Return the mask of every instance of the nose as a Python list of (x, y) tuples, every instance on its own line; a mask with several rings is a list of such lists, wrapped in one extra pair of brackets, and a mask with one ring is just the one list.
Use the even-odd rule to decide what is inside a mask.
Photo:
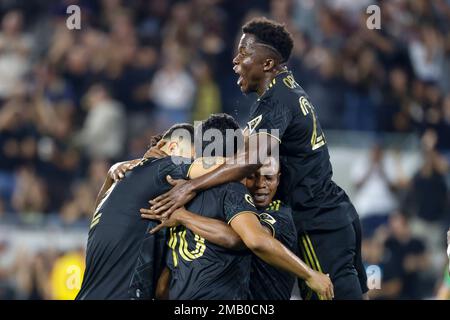
[(235, 67), (239, 62), (238, 59), (238, 55), (236, 55), (233, 60), (232, 62)]
[(258, 189), (266, 187), (266, 185), (265, 180), (263, 176), (260, 176), (256, 178), (256, 186)]

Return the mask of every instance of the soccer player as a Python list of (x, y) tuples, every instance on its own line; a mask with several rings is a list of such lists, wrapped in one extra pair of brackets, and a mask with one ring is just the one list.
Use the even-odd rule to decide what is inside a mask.
[[(280, 180), (280, 168), (279, 163), (274, 157), (270, 157), (268, 163), (246, 179), (246, 185), (248, 189), (253, 197), (255, 206), (259, 211), (259, 218), (262, 225), (267, 227), (271, 235), (281, 242), (291, 251), (297, 253), (297, 235), (290, 208), (286, 206), (279, 200), (274, 200)], [(250, 282), (250, 291), (249, 299), (254, 300), (289, 300), (291, 296), (292, 290), (295, 282), (295, 278), (292, 274), (274, 267), (257, 257), (253, 257), (252, 264)]]
[[(162, 150), (172, 156), (161, 159), (143, 158), (125, 178), (118, 181), (114, 175), (115, 165), (111, 169), (97, 198), (96, 209), (90, 227), (87, 245), (86, 260), (86, 266), (82, 286), (76, 299), (146, 299), (153, 298), (157, 280), (162, 269), (166, 249), (164, 232), (153, 235), (147, 232), (157, 224), (143, 220), (139, 213), (139, 208), (148, 201), (148, 198), (168, 190), (170, 186), (164, 179), (167, 174), (181, 178), (186, 178), (190, 165), (186, 163), (178, 164), (173, 159), (183, 160), (177, 157), (191, 158), (193, 150), (193, 126), (189, 124), (181, 124), (171, 127), (163, 136), (163, 140), (167, 141)], [(192, 140), (183, 139), (179, 136), (172, 135), (177, 130), (190, 135)]]
[[(286, 66), (293, 46), (293, 39), (284, 26), (264, 18), (257, 18), (243, 26), (237, 54), (233, 60), (234, 70), (239, 76), (237, 83), (243, 93), (257, 93), (259, 97), (250, 110), (251, 115), (247, 124), (247, 131), (250, 136), (264, 136), (256, 148), (246, 148), (243, 159), (259, 159), (257, 164), (227, 163), (212, 172), (197, 179), (186, 181), (170, 181), (175, 187), (167, 193), (153, 199), (151, 209), (154, 214), (166, 218), (176, 209), (187, 203), (198, 192), (229, 181), (237, 181), (256, 171), (263, 164), (265, 154), (270, 154), (272, 145), (279, 143), (281, 167), (280, 196), (282, 201), (291, 207), (298, 235), (299, 248), (309, 265), (316, 270), (329, 273), (334, 285), (336, 299), (361, 299), (367, 291), (366, 276), (361, 260), (360, 225), (357, 213), (345, 192), (332, 181), (332, 170), (325, 136), (321, 128), (314, 106)], [(301, 284), (302, 297), (315, 297)], [(264, 156), (259, 158), (255, 154)]]

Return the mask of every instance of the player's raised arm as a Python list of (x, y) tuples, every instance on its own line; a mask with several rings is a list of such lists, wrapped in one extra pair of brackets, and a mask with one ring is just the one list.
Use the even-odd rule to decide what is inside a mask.
[(106, 192), (110, 189), (113, 184), (124, 177), (126, 171), (131, 170), (134, 165), (136, 164), (136, 160), (132, 160), (130, 161), (126, 161), (117, 163), (112, 166), (111, 167), (108, 172), (104, 182), (97, 196), (94, 206), (94, 208), (97, 208), (100, 202), (105, 196)]

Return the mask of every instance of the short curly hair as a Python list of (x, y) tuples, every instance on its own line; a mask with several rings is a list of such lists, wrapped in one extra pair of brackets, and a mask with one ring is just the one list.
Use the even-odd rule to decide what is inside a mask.
[[(241, 139), (243, 140), (242, 132), (237, 121), (231, 116), (225, 113), (218, 113), (216, 114), (211, 114), (208, 119), (202, 121), (201, 126), (195, 127), (196, 133), (196, 139), (201, 139), (202, 143), (202, 147), (201, 154), (203, 154), (206, 148), (211, 142), (203, 138), (203, 134), (210, 129), (214, 129), (219, 131), (222, 137), (222, 148), (220, 156), (224, 156), (227, 155), (227, 146), (233, 146), (233, 153), (236, 153), (238, 150), (238, 140)], [(207, 156), (219, 156), (215, 152), (221, 150), (213, 150), (212, 154)], [(227, 135), (227, 130), (232, 130), (234, 133), (234, 135)], [(198, 155), (200, 150), (196, 150), (196, 152)]]
[(277, 50), (283, 59), (282, 63), (286, 62), (289, 58), (293, 47), (293, 40), (291, 34), (287, 30), (284, 24), (280, 24), (275, 21), (263, 17), (261, 18), (255, 18), (246, 23), (242, 28), (243, 33), (251, 34), (255, 36), (261, 43), (271, 46)]

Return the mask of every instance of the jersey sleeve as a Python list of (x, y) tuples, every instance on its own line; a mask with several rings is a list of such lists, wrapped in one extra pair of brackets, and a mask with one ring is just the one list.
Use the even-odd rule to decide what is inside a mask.
[(247, 124), (249, 131), (249, 135), (257, 134), (261, 133), (268, 134), (274, 137), (281, 142), (281, 140), (293, 116), (291, 108), (277, 101), (266, 101), (261, 103), (259, 107), (256, 111), (251, 117), (251, 120)]
[(273, 237), (283, 242), (289, 242), (292, 237), (296, 238), (296, 236), (292, 234), (295, 233), (295, 227), (294, 223), (292, 219), (291, 209), (285, 206), (280, 206), (279, 201), (273, 210), (267, 210), (262, 212), (259, 216), (261, 224), (271, 230)]
[(275, 238), (277, 233), (277, 221), (272, 214), (265, 212), (264, 212), (259, 215), (261, 225), (267, 228), (271, 231), (273, 237)]
[(226, 192), (224, 199), (224, 207), (225, 219), (227, 223), (231, 223), (232, 220), (240, 214), (246, 212), (252, 212), (258, 217), (257, 210), (253, 203), (253, 200), (251, 196), (245, 186), (240, 183), (232, 183)]
[(158, 172), (158, 176), (157, 179), (159, 183), (166, 183), (166, 176), (169, 175), (174, 179), (187, 179), (189, 170), (191, 166), (192, 162), (190, 159), (178, 157), (168, 157), (163, 159), (157, 168)]

